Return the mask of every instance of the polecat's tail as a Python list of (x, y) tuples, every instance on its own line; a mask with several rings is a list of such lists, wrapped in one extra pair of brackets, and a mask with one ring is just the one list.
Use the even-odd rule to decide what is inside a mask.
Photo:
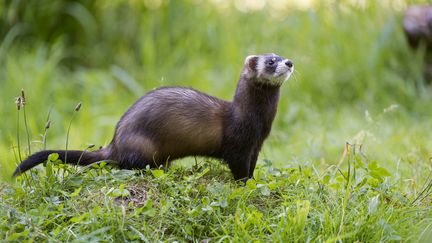
[(107, 159), (104, 153), (104, 149), (96, 151), (90, 152), (91, 151), (68, 150), (52, 150), (46, 150), (35, 153), (30, 156), (19, 164), (13, 174), (14, 177), (19, 175), (39, 164), (47, 160), (49, 155), (55, 153), (59, 154), (59, 159), (64, 162), (71, 164), (82, 165), (88, 165), (94, 162), (102, 160)]

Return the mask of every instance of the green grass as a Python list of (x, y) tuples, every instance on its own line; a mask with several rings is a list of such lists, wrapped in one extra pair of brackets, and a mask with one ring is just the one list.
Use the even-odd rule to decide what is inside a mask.
[[(269, 161), (256, 170), (256, 180), (249, 180), (245, 187), (234, 184), (228, 170), (215, 161), (200, 161), (189, 169), (178, 165), (166, 172), (162, 170), (149, 170), (141, 172), (114, 170), (102, 165), (96, 168), (78, 169), (63, 165), (57, 161), (47, 163), (45, 171), (36, 171), (16, 186), (3, 186), (1, 191), (2, 201), (2, 238), (9, 240), (20, 239), (66, 241), (70, 240), (115, 241), (129, 241), (133, 240), (156, 241), (160, 240), (169, 241), (179, 240), (196, 241), (209, 239), (213, 241), (308, 241), (355, 241), (428, 240), (432, 233), (430, 229), (432, 212), (427, 206), (422, 206), (425, 201), (421, 200), (413, 204), (406, 194), (412, 189), (409, 184), (392, 179), (389, 172), (374, 162), (353, 155), (354, 146), (345, 161), (351, 164), (350, 171), (338, 171), (335, 166), (319, 172), (311, 165), (288, 164), (284, 167), (274, 167)], [(60, 176), (67, 170), (65, 177)]]
[[(401, 1), (369, 1), (364, 7), (355, 7), (342, 0), (337, 4), (320, 3), (308, 10), (274, 8), (269, 4), (260, 11), (244, 13), (235, 9), (234, 4), (224, 10), (222, 3), (214, 5), (189, 1), (165, 1), (159, 9), (152, 9), (138, 1), (115, 1), (109, 4), (78, 1), (68, 5), (61, 1), (43, 6), (35, 0), (25, 5), (0, 3), (0, 98), (0, 202), (0, 238), (9, 241), (141, 241), (296, 241), (363, 241), (427, 241), (432, 239), (431, 181), (432, 133), (432, 88), (422, 79), (421, 70), (424, 50), (413, 51), (407, 45), (401, 27)], [(274, 52), (292, 59), (296, 66), (296, 73), (282, 88), (278, 112), (272, 131), (261, 152), (255, 178), (245, 186), (235, 184), (227, 167), (219, 162), (198, 158), (185, 158), (166, 171), (123, 171), (104, 166), (97, 168), (75, 168), (53, 160), (14, 180), (11, 175), (18, 161), (17, 145), (19, 140), (22, 157), (28, 156), (28, 138), (32, 152), (44, 149), (43, 137), (48, 114), (51, 124), (46, 134), (46, 148), (64, 149), (67, 136), (69, 149), (86, 149), (91, 143), (101, 147), (109, 144), (117, 121), (126, 109), (145, 92), (163, 85), (190, 86), (221, 98), (231, 99), (245, 57), (250, 54)], [(23, 110), (17, 111), (14, 101), (21, 93), (25, 89), (26, 99), (27, 136)], [(82, 101), (82, 109), (75, 114), (74, 107)], [(74, 115), (68, 136), (69, 123)]]

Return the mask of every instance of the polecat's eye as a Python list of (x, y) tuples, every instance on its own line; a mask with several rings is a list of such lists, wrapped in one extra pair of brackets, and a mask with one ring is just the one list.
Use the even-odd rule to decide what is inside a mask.
[(272, 66), (272, 64), (273, 66), (276, 60), (276, 58), (272, 58), (268, 63), (268, 65)]

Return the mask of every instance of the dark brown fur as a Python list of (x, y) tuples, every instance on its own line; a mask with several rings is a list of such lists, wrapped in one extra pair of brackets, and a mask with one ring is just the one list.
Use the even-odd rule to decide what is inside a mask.
[[(175, 159), (194, 155), (218, 158), (227, 162), (236, 180), (252, 178), (258, 155), (264, 140), (269, 134), (276, 111), (279, 95), (279, 85), (271, 85), (257, 77), (257, 68), (258, 56), (247, 59), (232, 102), (225, 101), (220, 99), (189, 88), (175, 87), (166, 87), (153, 90), (139, 99), (122, 117), (118, 123), (112, 142), (107, 147), (95, 152), (68, 151), (67, 163), (77, 164), (80, 156), (79, 164), (84, 165), (101, 160), (112, 160), (117, 161), (120, 168), (127, 169), (140, 169), (148, 166), (152, 167), (167, 166)], [(43, 151), (33, 154), (19, 165), (13, 175), (17, 175), (46, 160), (49, 154), (55, 152), (60, 153), (60, 159), (65, 159), (64, 151)]]

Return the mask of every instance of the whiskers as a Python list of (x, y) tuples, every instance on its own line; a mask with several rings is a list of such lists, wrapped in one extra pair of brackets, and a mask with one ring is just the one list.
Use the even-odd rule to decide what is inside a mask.
[(301, 74), (297, 69), (294, 69), (292, 73), (291, 74), (290, 79), (294, 79), (296, 82), (298, 80), (297, 77), (302, 75)]

